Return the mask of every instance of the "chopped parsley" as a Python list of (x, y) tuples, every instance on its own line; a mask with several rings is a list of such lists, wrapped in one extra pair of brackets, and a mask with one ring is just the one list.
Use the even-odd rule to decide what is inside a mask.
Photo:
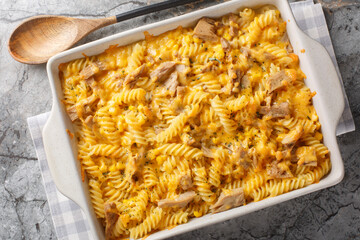
[(220, 65), (221, 63), (221, 61), (216, 58), (208, 58), (209, 61), (215, 61), (219, 62)]

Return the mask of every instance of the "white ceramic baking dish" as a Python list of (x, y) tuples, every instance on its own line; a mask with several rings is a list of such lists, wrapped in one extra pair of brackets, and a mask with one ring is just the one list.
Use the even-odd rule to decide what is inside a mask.
[[(184, 27), (194, 26), (201, 17), (206, 16), (215, 18), (245, 7), (255, 8), (268, 4), (275, 5), (279, 10), (283, 19), (287, 22), (287, 32), (295, 53), (299, 55), (301, 68), (307, 77), (306, 83), (309, 88), (317, 93), (313, 101), (320, 120), (325, 144), (330, 149), (332, 168), (330, 174), (316, 184), (275, 197), (252, 203), (217, 214), (209, 214), (200, 218), (192, 219), (187, 223), (176, 227), (170, 230), (165, 230), (152, 234), (148, 239), (161, 239), (179, 234), (233, 218), (297, 197), (335, 185), (342, 180), (344, 173), (343, 163), (339, 150), (335, 135), (336, 126), (344, 108), (344, 99), (337, 74), (330, 58), (323, 46), (311, 39), (300, 30), (295, 21), (287, 0), (234, 0), (201, 10), (113, 35), (63, 52), (53, 57), (48, 61), (47, 70), (53, 97), (53, 104), (51, 114), (43, 132), (45, 149), (52, 176), (59, 191), (79, 205), (87, 216), (94, 239), (104, 239), (104, 233), (103, 228), (96, 218), (90, 201), (87, 182), (81, 182), (80, 165), (77, 156), (76, 139), (69, 139), (66, 129), (73, 131), (72, 123), (67, 115), (61, 102), (63, 95), (58, 74), (58, 64), (83, 57), (82, 52), (89, 56), (99, 54), (113, 44), (125, 45), (145, 38), (142, 32), (147, 31), (151, 34), (157, 35), (176, 28), (180, 25)], [(300, 53), (300, 49), (305, 49), (305, 53)]]

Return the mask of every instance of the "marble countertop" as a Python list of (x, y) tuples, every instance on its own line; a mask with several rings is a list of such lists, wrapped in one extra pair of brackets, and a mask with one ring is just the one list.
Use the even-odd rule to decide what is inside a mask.
[[(39, 14), (52, 14), (81, 17), (111, 16), (158, 0), (111, 1), (79, 0), (75, 1), (57, 0), (13, 0), (9, 1), (1, 1), (0, 8), (0, 137), (0, 239), (56, 239), (35, 152), (26, 123), (27, 118), (50, 110), (52, 99), (44, 64), (35, 66), (20, 64), (11, 58), (7, 50), (7, 41), (12, 30), (24, 19)], [(298, 198), (257, 212), (181, 235), (173, 239), (319, 239), (360, 239), (360, 79), (360, 0), (316, 0), (323, 6), (338, 62), (357, 128), (355, 132), (342, 135), (338, 139), (346, 171), (344, 179), (341, 183), (333, 187)], [(169, 11), (142, 17), (99, 30), (80, 42), (80, 44), (148, 23), (192, 11), (191, 7), (179, 7)], [(196, 4), (194, 8), (201, 8), (215, 4), (220, 1), (212, 0)]]

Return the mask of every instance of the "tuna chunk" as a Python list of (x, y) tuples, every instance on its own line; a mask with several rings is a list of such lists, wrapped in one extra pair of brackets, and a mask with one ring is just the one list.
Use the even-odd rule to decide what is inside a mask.
[(186, 133), (182, 133), (180, 137), (183, 143), (189, 146), (190, 146), (195, 143), (195, 139), (190, 135)]
[(232, 67), (228, 69), (228, 76), (229, 76), (231, 80), (229, 81), (227, 86), (230, 91), (229, 93), (234, 92), (239, 92), (239, 88), (241, 84), (241, 79), (242, 79), (244, 75), (242, 71), (239, 69), (235, 69)]
[(186, 65), (182, 64), (177, 64), (176, 67), (176, 71), (180, 73), (184, 73), (188, 70), (187, 69)]
[(276, 90), (285, 86), (289, 83), (291, 79), (286, 75), (284, 70), (282, 70), (269, 77), (267, 81), (268, 83), (268, 87), (269, 93), (271, 93)]
[(240, 166), (246, 170), (247, 169), (251, 166), (251, 162), (252, 162), (251, 156), (249, 156), (248, 151), (247, 151), (241, 146), (235, 148), (231, 157), (233, 159), (236, 161), (235, 163)]
[(249, 149), (248, 152), (252, 160), (252, 165), (256, 168), (260, 166), (258, 166), (259, 164), (259, 158), (255, 148), (253, 147)]
[(231, 47), (230, 43), (225, 39), (223, 38), (220, 39), (221, 45), (224, 51), (229, 51)]
[(252, 50), (249, 48), (245, 47), (241, 47), (240, 51), (244, 54), (245, 58), (246, 56), (247, 58), (252, 56), (253, 54), (253, 50)]
[(229, 32), (230, 36), (234, 37), (238, 35), (239, 30), (236, 26), (230, 25), (230, 27)]
[(183, 190), (187, 190), (193, 186), (192, 180), (190, 175), (189, 174), (185, 174), (181, 176), (180, 179), (180, 186)]
[(282, 38), (281, 41), (287, 44), (286, 49), (288, 53), (293, 53), (293, 48), (290, 42), (287, 34), (285, 33)]
[(214, 153), (211, 149), (204, 146), (203, 145), (201, 149), (203, 153), (203, 156), (210, 158), (215, 158), (215, 154)]
[(161, 63), (154, 71), (150, 73), (150, 78), (151, 78), (153, 82), (161, 82), (167, 79), (171, 73), (175, 70), (176, 64), (177, 63), (169, 61), (167, 62)]
[(282, 140), (281, 143), (285, 145), (292, 145), (294, 144), (299, 140), (303, 133), (303, 128), (300, 124), (299, 126), (292, 130), (288, 133), (284, 135)]
[(153, 118), (153, 114), (149, 107), (145, 106), (144, 105), (143, 111), (147, 118), (152, 119)]
[(67, 110), (68, 115), (70, 118), (73, 123), (77, 118), (78, 120), (78, 113), (77, 115), (76, 105), (72, 105), (74, 106), (69, 107)]
[(209, 18), (204, 18), (200, 19), (196, 26), (194, 30), (194, 36), (206, 41), (217, 41), (218, 39), (218, 37), (215, 32), (216, 31), (215, 26), (215, 21)]
[(159, 200), (158, 205), (158, 207), (162, 208), (171, 207), (185, 207), (188, 203), (192, 201), (196, 195), (197, 194), (193, 191), (189, 191), (182, 194), (181, 194), (175, 199), (174, 200), (166, 199)]
[(118, 213), (117, 215), (117, 211), (116, 204), (113, 202), (109, 202), (111, 203), (107, 203), (104, 205), (105, 217), (105, 221), (106, 225), (105, 230), (106, 239), (110, 239), (115, 236), (113, 236), (113, 229), (119, 217)]
[(234, 159), (244, 159), (246, 157), (247, 153), (242, 146), (240, 146), (236, 148), (233, 153)]
[(301, 165), (308, 166), (317, 166), (317, 160), (316, 151), (315, 147), (311, 146), (303, 146), (305, 147), (300, 147), (296, 150), (296, 154), (297, 160), (298, 158), (297, 164), (301, 166)]
[(293, 175), (288, 167), (288, 166), (281, 164), (282, 165), (275, 163), (277, 162), (273, 162), (269, 168), (267, 169), (267, 173), (270, 178), (289, 178), (293, 177)]
[(178, 73), (178, 81), (183, 84), (187, 82), (187, 75), (191, 70), (191, 68), (190, 67), (185, 65), (186, 64), (177, 64), (175, 68), (175, 71), (179, 72)]
[(90, 116), (87, 116), (84, 122), (89, 128), (92, 128), (94, 123), (94, 120), (92, 115), (88, 115)]
[(71, 120), (71, 121), (75, 121), (76, 119), (85, 117), (85, 119), (90, 112), (91, 114), (91, 107), (98, 99), (98, 97), (94, 94), (87, 98), (68, 108), (67, 107), (67, 112)]
[(266, 52), (264, 52), (263, 55), (264, 59), (267, 60), (272, 60), (276, 59), (276, 56), (270, 53)]
[(149, 54), (146, 58), (146, 60), (152, 64), (156, 63), (155, 62), (154, 58), (150, 55)]
[(290, 115), (289, 103), (285, 102), (282, 102), (282, 103), (270, 106), (261, 106), (259, 110), (259, 113), (264, 115), (269, 116), (273, 118), (282, 118), (287, 116)]
[(231, 25), (230, 26), (229, 32), (230, 36), (234, 37), (238, 35), (239, 30), (237, 26)]
[(229, 13), (229, 21), (232, 22), (237, 23), (239, 19), (239, 15), (233, 13)]
[(134, 183), (134, 181), (133, 177), (135, 174), (137, 170), (137, 160), (139, 157), (139, 155), (137, 154), (134, 156), (129, 156), (128, 161), (126, 165), (125, 174), (126, 180), (131, 183)]
[(97, 85), (99, 84), (95, 81), (94, 77), (89, 77), (91, 78), (85, 79), (85, 83), (93, 90), (93, 92), (99, 95), (102, 95), (102, 89)]
[(228, 69), (228, 77), (229, 75), (230, 79), (234, 79), (236, 82), (240, 82), (240, 81), (244, 74), (240, 71), (242, 70), (236, 69), (233, 68), (235, 67), (232, 67)]
[(93, 86), (97, 85), (95, 79), (92, 77), (88, 77), (90, 78), (85, 79), (85, 83), (92, 88), (93, 88)]
[(214, 69), (215, 62), (213, 61), (209, 61), (211, 62), (206, 63), (204, 67), (202, 67), (201, 72), (203, 73), (211, 71)]
[(235, 189), (223, 189), (223, 190), (216, 203), (209, 208), (212, 209), (213, 213), (217, 213), (220, 212), (236, 207), (243, 205), (245, 203), (244, 194), (243, 188), (239, 188)]
[(176, 91), (177, 97), (181, 98), (185, 96), (186, 91), (186, 87), (184, 86), (178, 86), (177, 89), (177, 93)]
[(99, 97), (94, 94), (93, 94), (90, 96), (78, 103), (79, 105), (83, 105), (85, 107), (93, 105), (98, 99), (98, 98)]
[(133, 87), (133, 86), (142, 74), (143, 74), (145, 67), (146, 64), (144, 64), (142, 65), (136, 69), (131, 73), (126, 76), (124, 82), (122, 83), (126, 86), (128, 86)]
[(229, 18), (230, 22), (230, 27), (229, 32), (230, 36), (234, 37), (238, 35), (239, 30), (237, 25), (236, 24), (239, 20), (239, 16), (235, 14), (231, 13), (230, 14)]
[(290, 42), (289, 41), (286, 47), (287, 52), (289, 53), (293, 53), (294, 51), (292, 46)]
[(103, 70), (105, 70), (105, 67), (103, 63), (99, 62), (95, 62), (90, 64), (86, 67), (80, 72), (80, 76), (84, 78), (85, 79), (87, 79), (91, 77), (97, 73)]
[(170, 74), (169, 78), (165, 81), (164, 86), (170, 93), (172, 97), (174, 97), (178, 86), (179, 84), (178, 79), (178, 75), (177, 71), (174, 71), (174, 72)]
[(241, 79), (240, 84), (241, 84), (241, 88), (246, 89), (244, 88), (249, 88), (251, 85), (251, 83), (249, 79), (248, 75), (244, 75)]
[[(163, 116), (160, 110), (160, 103), (159, 105), (158, 101), (152, 101), (151, 107), (153, 115), (155, 115), (158, 119), (162, 119), (163, 117)], [(156, 127), (155, 130), (156, 131), (157, 131)]]

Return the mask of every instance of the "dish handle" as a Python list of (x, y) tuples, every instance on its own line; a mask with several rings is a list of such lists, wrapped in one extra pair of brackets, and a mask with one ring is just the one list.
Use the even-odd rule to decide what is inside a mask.
[(82, 187), (78, 181), (74, 181), (74, 179), (81, 179), (81, 173), (76, 170), (80, 169), (76, 160), (71, 152), (62, 151), (61, 148), (56, 146), (66, 146), (67, 149), (75, 149), (71, 146), (73, 141), (66, 131), (59, 131), (59, 129), (67, 129), (65, 122), (60, 114), (61, 109), (59, 109), (58, 105), (54, 103), (49, 119), (45, 125), (42, 133), (43, 135), (44, 147), (50, 171), (54, 181), (59, 191), (65, 195), (68, 196), (75, 200), (80, 199)]
[[(328, 110), (323, 113), (329, 113), (327, 122), (335, 132), (337, 125), (342, 114), (344, 110), (345, 105), (344, 96), (339, 78), (337, 72), (333, 63), (330, 56), (324, 46), (306, 35), (303, 31), (299, 31), (301, 35), (304, 50), (307, 52), (303, 53), (308, 55), (307, 64), (311, 65), (312, 69), (315, 69), (312, 76), (318, 80), (317, 83), (317, 94), (321, 96), (323, 106)], [(317, 109), (321, 111), (323, 109)]]
[[(43, 137), (44, 147), (50, 171), (57, 188), (62, 194), (69, 198), (77, 204), (78, 204), (85, 214), (87, 219), (96, 219), (96, 215), (91, 207), (91, 202), (88, 191), (87, 182), (82, 181), (80, 162), (74, 157), (78, 155), (75, 151), (76, 147), (76, 143), (75, 139), (72, 139), (66, 131), (61, 131), (58, 129), (67, 129), (66, 122), (69, 126), (71, 125), (67, 116), (67, 115), (57, 102), (53, 102), (53, 107), (49, 119), (45, 125), (42, 133)], [(94, 229), (97, 234), (93, 239), (99, 239), (98, 236), (104, 236), (103, 229), (100, 223), (94, 221), (88, 221), (91, 229)], [(62, 151), (62, 149), (71, 149), (74, 151)]]

